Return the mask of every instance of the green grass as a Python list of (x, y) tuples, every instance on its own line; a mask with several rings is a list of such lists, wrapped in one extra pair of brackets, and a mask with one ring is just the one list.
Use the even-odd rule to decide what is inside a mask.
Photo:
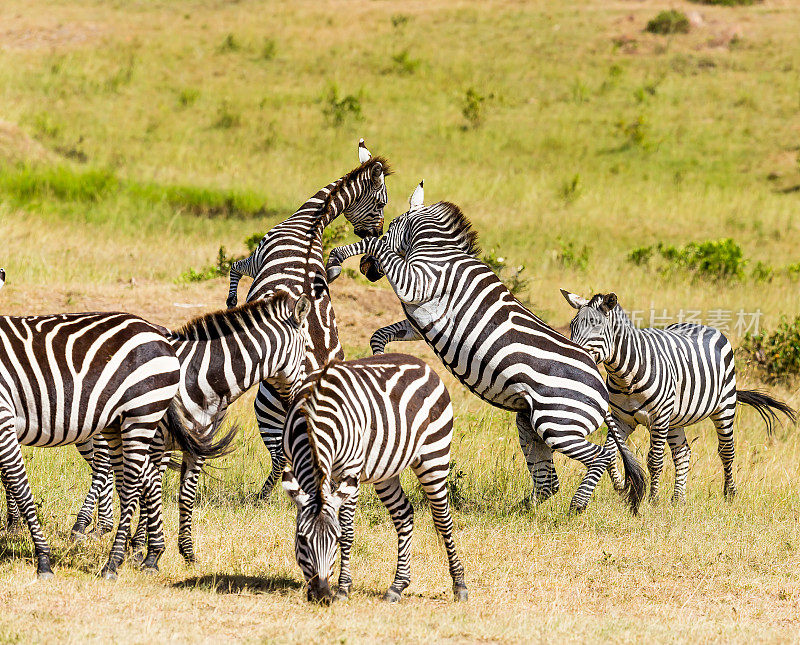
[[(762, 311), (762, 330), (800, 315), (797, 295), (800, 77), (799, 7), (775, 1), (737, 8), (646, 2), (423, 3), (404, 6), (373, 2), (279, 2), (42, 3), (11, 0), (3, 5), (0, 47), (0, 226), (8, 283), (0, 294), (8, 314), (77, 309), (131, 309), (164, 324), (177, 324), (197, 311), (222, 306), (227, 290), (224, 277), (196, 283), (178, 280), (189, 273), (215, 275), (220, 247), (235, 258), (318, 189), (356, 166), (358, 137), (392, 163), (387, 220), (405, 210), (409, 193), (424, 178), (428, 202), (447, 199), (460, 205), (480, 233), (480, 241), (539, 315), (558, 326), (572, 317), (558, 289), (584, 294), (615, 291), (627, 309), (676, 315), (682, 310)], [(739, 499), (725, 504), (713, 430), (707, 424), (688, 433), (696, 439), (686, 508), (646, 504), (642, 518), (632, 519), (604, 479), (586, 515), (571, 518), (565, 511), (583, 470), (558, 458), (563, 491), (551, 502), (527, 512), (516, 507), (530, 486), (510, 415), (487, 407), (446, 376), (457, 409), (455, 459), (459, 480), (458, 543), (466, 564), (473, 602), (466, 608), (451, 607), (444, 556), (425, 510), (420, 506), (410, 596), (397, 612), (377, 602), (395, 566), (392, 528), (372, 493), (366, 491), (357, 522), (356, 595), (350, 604), (325, 610), (305, 605), (291, 547), (292, 513), (286, 500), (261, 508), (251, 501), (267, 469), (247, 401), (233, 413), (248, 428), (238, 451), (202, 480), (196, 525), (202, 564), (186, 570), (175, 551), (174, 475), (167, 480), (168, 550), (162, 576), (149, 580), (128, 567), (116, 588), (93, 579), (108, 544), (72, 548), (65, 538), (88, 474), (71, 449), (27, 452), (38, 503), (60, 572), (47, 594), (31, 592), (30, 542), (0, 542), (0, 596), (10, 609), (0, 621), (0, 640), (113, 639), (264, 640), (623, 640), (791, 640), (797, 625), (800, 445), (793, 430), (768, 439), (753, 411), (744, 412), (737, 426)], [(370, 331), (400, 316), (394, 295), (357, 277), (335, 283), (332, 295), (347, 356), (366, 355)], [(690, 244), (727, 239), (746, 272), (742, 280), (693, 280), (692, 271), (659, 271), (626, 260), (633, 249), (696, 249)], [(664, 9), (701, 10), (704, 23), (668, 38), (645, 32), (647, 22)], [(741, 356), (740, 381), (749, 387), (768, 387)], [(797, 406), (796, 382), (790, 379), (776, 393)], [(348, 228), (329, 231), (327, 245), (353, 239)], [(647, 443), (640, 430), (633, 441), (642, 461)], [(732, 324), (728, 333), (735, 347), (743, 340)], [(420, 494), (411, 478), (405, 480), (416, 504)]]

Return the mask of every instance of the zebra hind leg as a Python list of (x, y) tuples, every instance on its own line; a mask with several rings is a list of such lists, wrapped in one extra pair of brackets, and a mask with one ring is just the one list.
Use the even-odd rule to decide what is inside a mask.
[(271, 470), (258, 496), (258, 500), (267, 500), (271, 495), (282, 474), (286, 461), (283, 451), (283, 428), (286, 412), (280, 399), (270, 386), (262, 382), (259, 387), (254, 406), (260, 434), (263, 441), (271, 457)]
[(735, 406), (728, 407), (730, 408), (719, 410), (710, 416), (715, 426), (718, 437), (718, 452), (723, 466), (724, 478), (724, 485), (723, 492), (726, 499), (730, 500), (734, 498), (736, 494), (736, 487), (733, 469), (733, 465), (735, 454), (735, 445), (733, 433), (735, 410)]
[(335, 600), (348, 598), (352, 585), (352, 578), (350, 568), (350, 555), (354, 537), (353, 520), (359, 492), (357, 488), (356, 491), (345, 503), (340, 509), (339, 514), (341, 531), (340, 544), (340, 572), (337, 591), (334, 601)]
[(188, 565), (197, 562), (192, 540), (192, 516), (196, 495), (199, 476), (204, 462), (197, 462), (184, 455), (181, 470), (181, 480), (179, 492), (179, 524), (178, 545), (179, 551)]
[(686, 491), (688, 475), (691, 459), (691, 450), (687, 441), (683, 428), (671, 428), (668, 433), (667, 440), (671, 450), (675, 469), (675, 486), (672, 500), (673, 504), (678, 505), (686, 504)]
[(559, 489), (559, 482), (553, 461), (552, 449), (543, 441), (534, 430), (527, 412), (520, 412), (516, 416), (520, 445), (533, 481), (533, 490), (530, 496), (522, 501), (522, 506), (531, 506), (545, 501), (557, 493)]
[(12, 494), (4, 475), (3, 474), (2, 481), (6, 498), (7, 505), (6, 514), (7, 515), (6, 530), (9, 534), (21, 534), (24, 530), (24, 524), (17, 504)]
[(3, 483), (7, 486), (21, 515), (25, 518), (34, 543), (37, 562), (37, 574), (39, 579), (48, 579), (53, 577), (50, 549), (45, 539), (36, 514), (36, 510), (29, 484), (19, 443), (9, 414), (4, 423), (0, 423), (0, 471)]
[(464, 602), (468, 600), (468, 591), (465, 581), (464, 568), (457, 554), (453, 537), (453, 523), (449, 505), (447, 482), (449, 471), (449, 457), (447, 462), (433, 467), (423, 459), (419, 464), (412, 464), (412, 468), (417, 476), (430, 505), (435, 526), (444, 543), (447, 555), (449, 571), (453, 582), (454, 601), (459, 602)]
[(410, 550), (413, 527), (413, 508), (407, 498), (401, 486), (398, 476), (374, 484), (378, 496), (389, 512), (398, 536), (398, 552), (396, 572), (392, 583), (384, 595), (382, 599), (390, 603), (399, 601), (402, 593), (410, 583)]

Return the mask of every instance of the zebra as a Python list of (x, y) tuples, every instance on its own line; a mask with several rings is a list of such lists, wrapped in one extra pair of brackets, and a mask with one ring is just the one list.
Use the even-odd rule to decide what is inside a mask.
[(351, 588), (350, 553), (353, 542), (353, 517), (361, 483), (372, 483), (381, 501), (388, 509), (398, 535), (398, 553), (395, 577), (383, 598), (396, 603), (410, 581), (410, 545), (413, 527), (413, 509), (401, 486), (399, 475), (408, 465), (414, 471), (431, 506), (435, 527), (444, 541), (456, 601), (467, 601), (468, 594), (462, 565), (456, 553), (447, 491), (453, 418), (449, 393), (436, 373), (424, 361), (399, 353), (342, 362), (336, 359), (308, 378), (287, 414), (284, 449), (289, 462), (281, 478), (284, 488), (297, 507), (295, 553), (308, 585), (308, 599), (329, 603), (334, 598), (329, 581), (338, 543), (341, 547), (341, 563), (336, 598), (348, 598)]
[[(181, 424), (207, 442), (211, 441), (228, 407), (248, 389), (259, 382), (267, 382), (287, 400), (291, 400), (304, 379), (305, 356), (309, 342), (305, 322), (313, 304), (305, 294), (297, 298), (286, 292), (277, 292), (269, 297), (231, 309), (205, 315), (188, 322), (176, 331), (163, 330), (180, 363), (180, 385), (172, 405)], [(191, 532), (192, 515), (198, 481), (205, 459), (191, 452), (183, 452), (179, 493), (179, 552), (189, 564), (196, 561)], [(150, 467), (146, 474), (144, 489), (148, 491), (158, 487), (172, 451), (182, 449), (161, 424), (150, 451)], [(140, 520), (132, 545), (135, 559), (140, 560), (146, 540), (146, 523)], [(111, 487), (99, 485), (91, 490), (83, 507), (93, 508), (95, 489), (102, 491), (100, 498), (110, 501)], [(212, 446), (215, 457), (227, 450), (235, 432), (236, 427)], [(110, 481), (102, 471), (97, 471), (97, 452), (86, 460), (93, 466), (93, 477), (101, 482)], [(146, 518), (151, 510), (143, 503), (141, 517)]]
[[(103, 432), (108, 442), (119, 489), (121, 512), (118, 528), (103, 574), (106, 578), (115, 578), (117, 567), (123, 562), (130, 521), (138, 498), (149, 447), (157, 427), (178, 390), (180, 365), (173, 349), (157, 328), (139, 317), (123, 313), (86, 313), (18, 317), (0, 316), (0, 468), (3, 483), (28, 526), (34, 543), (38, 578), (52, 578), (51, 553), (38, 520), (21, 452), (21, 445), (51, 447), (80, 442)], [(160, 487), (155, 487), (149, 503), (159, 522), (161, 509)], [(163, 547), (163, 533), (151, 532), (150, 541), (154, 552)], [(186, 449), (202, 449), (190, 438), (186, 438)]]
[[(640, 423), (650, 428), (650, 445), (647, 460), (651, 480), (650, 498), (657, 498), (663, 463), (665, 442), (669, 444), (675, 467), (674, 503), (684, 503), (691, 453), (683, 428), (708, 418), (714, 423), (718, 438), (718, 451), (724, 470), (724, 497), (733, 498), (736, 492), (733, 470), (734, 452), (733, 423), (738, 403), (753, 406), (765, 420), (769, 432), (777, 419), (776, 410), (795, 422), (795, 412), (787, 404), (759, 391), (737, 389), (733, 350), (727, 338), (718, 330), (707, 326), (688, 323), (673, 324), (663, 329), (637, 329), (619, 304), (616, 293), (597, 294), (588, 299), (562, 289), (562, 295), (578, 312), (570, 323), (571, 340), (587, 349), (597, 363), (602, 363), (606, 369), (611, 413), (625, 440)], [(616, 465), (612, 463), (608, 470), (616, 488), (621, 484)]]
[[(570, 505), (572, 511), (580, 512), (588, 505), (592, 492), (616, 452), (585, 440), (606, 420), (612, 438), (620, 439), (608, 410), (608, 392), (592, 357), (581, 347), (555, 331), (517, 301), (491, 269), (475, 257), (479, 251), (476, 232), (458, 207), (446, 201), (423, 207), (421, 184), (410, 201), (411, 209), (391, 222), (385, 235), (332, 250), (328, 262), (328, 281), (334, 280), (340, 274), (342, 261), (350, 256), (367, 253), (374, 257), (400, 300), (407, 319), (376, 332), (370, 346), (382, 351), (380, 337), (390, 340), (424, 339), (454, 376), (477, 396), (497, 407), (515, 412), (520, 442), (534, 484), (528, 502), (543, 501), (557, 492), (559, 486), (551, 452), (555, 449), (585, 465), (588, 469)], [(644, 472), (630, 453), (622, 453), (627, 482), (626, 493), (632, 512), (636, 513), (644, 493)]]
[[(248, 302), (263, 298), (277, 290), (286, 290), (298, 294), (309, 290), (305, 284), (310, 281), (315, 304), (307, 319), (312, 346), (307, 367), (308, 372), (318, 369), (332, 359), (344, 357), (324, 272), (322, 238), (323, 229), (341, 214), (353, 225), (355, 233), (360, 237), (377, 236), (383, 232), (383, 212), (388, 200), (385, 179), (391, 172), (385, 158), (370, 155), (361, 140), (359, 148), (360, 165), (339, 179), (322, 188), (291, 216), (268, 232), (251, 256), (233, 264), (230, 273), (230, 287), (227, 306), (236, 306), (239, 279), (243, 273), (254, 277), (247, 298)], [(260, 498), (268, 497), (279, 477), (284, 465), (281, 440), (287, 404), (269, 384), (261, 383), (255, 402), (255, 411), (261, 436), (271, 456), (272, 469), (261, 490)], [(368, 278), (377, 279), (372, 261), (366, 260), (360, 269)]]

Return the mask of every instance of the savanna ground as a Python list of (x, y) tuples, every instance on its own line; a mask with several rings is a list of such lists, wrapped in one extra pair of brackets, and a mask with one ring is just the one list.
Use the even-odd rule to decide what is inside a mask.
[[(681, 311), (731, 311), (729, 336), (735, 347), (743, 340), (734, 312), (763, 312), (762, 329), (800, 313), (795, 270), (800, 239), (800, 7), (787, 0), (734, 9), (681, 2), (383, 2), (35, 2), (7, 0), (0, 6), (0, 236), (8, 283), (0, 295), (5, 314), (125, 308), (168, 326), (225, 304), (226, 279), (187, 280), (189, 269), (211, 276), (221, 244), (232, 256), (245, 253), (244, 238), (267, 231), (320, 187), (355, 166), (358, 137), (395, 166), (387, 217), (400, 213), (415, 182), (424, 177), (428, 201), (455, 200), (473, 220), (485, 249), (504, 259), (508, 276), (523, 264), (521, 296), (552, 325), (565, 325), (571, 314), (557, 290), (617, 292), (624, 307), (677, 319)], [(280, 493), (266, 506), (254, 502), (269, 463), (254, 426), (250, 394), (230, 414), (245, 427), (238, 450), (212, 467), (202, 483), (194, 523), (200, 563), (187, 568), (176, 551), (175, 475), (166, 478), (168, 549), (156, 578), (125, 565), (116, 585), (97, 579), (109, 542), (70, 544), (67, 535), (90, 477), (73, 448), (25, 451), (35, 496), (55, 556), (56, 580), (36, 583), (29, 538), (0, 535), (0, 641), (474, 641), (797, 641), (800, 628), (800, 442), (795, 428), (781, 427), (769, 438), (756, 414), (744, 409), (737, 421), (739, 497), (725, 503), (713, 429), (706, 422), (690, 431), (693, 453), (687, 505), (671, 507), (669, 465), (662, 499), (631, 518), (605, 477), (585, 514), (569, 517), (566, 509), (583, 470), (557, 456), (562, 485), (558, 497), (532, 510), (517, 507), (530, 486), (511, 415), (487, 407), (446, 376), (457, 409), (454, 448), (457, 539), (472, 597), (467, 605), (452, 605), (445, 556), (424, 506), (419, 506), (413, 553), (413, 582), (399, 606), (379, 601), (394, 572), (395, 535), (387, 514), (368, 491), (357, 514), (353, 598), (328, 609), (307, 605), (293, 554), (293, 509)], [(675, 246), (732, 237), (748, 262), (737, 277), (722, 280), (634, 265), (626, 259), (631, 249), (661, 243)], [(333, 299), (347, 356), (365, 356), (370, 331), (400, 317), (392, 292), (352, 274), (333, 285)], [(688, 34), (657, 36), (643, 33), (648, 20), (667, 7), (698, 13)], [(762, 388), (758, 373), (740, 358), (740, 382)], [(796, 386), (790, 381), (772, 390), (799, 406)], [(648, 441), (642, 429), (631, 439), (642, 462)], [(401, 347), (439, 364), (421, 344)]]

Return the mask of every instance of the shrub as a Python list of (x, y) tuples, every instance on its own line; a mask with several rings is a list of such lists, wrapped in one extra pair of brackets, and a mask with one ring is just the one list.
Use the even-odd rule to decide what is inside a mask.
[(530, 307), (532, 304), (524, 294), (527, 290), (529, 285), (529, 279), (522, 276), (525, 271), (525, 265), (520, 265), (515, 268), (509, 267), (505, 258), (497, 256), (494, 249), (482, 255), (481, 260), (490, 267), (514, 296), (523, 304)]
[(407, 15), (403, 14), (395, 14), (391, 16), (391, 22), (393, 27), (397, 29), (402, 27), (406, 25), (410, 21), (411, 17)]
[(616, 127), (619, 134), (623, 137), (624, 141), (622, 145), (622, 149), (626, 149), (636, 147), (647, 148), (649, 145), (649, 125), (647, 120), (644, 115), (640, 114), (634, 120), (630, 121), (621, 120), (617, 122)]
[(241, 114), (232, 110), (230, 105), (226, 99), (220, 105), (217, 112), (217, 119), (213, 125), (215, 128), (222, 129), (228, 129), (240, 126), (242, 121)]
[(770, 383), (787, 380), (800, 374), (800, 316), (790, 321), (783, 317), (775, 331), (771, 334), (764, 331), (754, 335), (746, 334), (741, 348), (747, 356), (754, 361), (766, 381)]
[(194, 88), (186, 88), (181, 90), (178, 96), (178, 100), (179, 104), (183, 107), (188, 107), (194, 104), (198, 100), (200, 93), (198, 89)]
[(451, 509), (457, 510), (461, 510), (466, 506), (467, 496), (465, 489), (466, 481), (466, 473), (459, 468), (456, 461), (452, 460), (449, 467), (448, 480), (448, 498)]
[(238, 40), (233, 33), (228, 33), (224, 40), (218, 48), (218, 53), (226, 53), (239, 51), (242, 48)]
[(218, 252), (216, 263), (208, 266), (198, 272), (193, 269), (190, 269), (179, 276), (177, 282), (198, 282), (225, 276), (229, 274), (232, 263), (238, 259), (228, 256), (224, 247), (220, 246)]
[(588, 264), (590, 253), (590, 248), (584, 245), (579, 251), (573, 242), (568, 242), (558, 239), (560, 247), (556, 252), (556, 259), (562, 267), (584, 271), (588, 268)]
[(417, 59), (412, 59), (409, 55), (409, 51), (406, 49), (396, 54), (392, 55), (392, 71), (402, 75), (409, 75), (414, 73), (420, 65), (420, 61)]
[(351, 119), (355, 121), (359, 121), (363, 120), (361, 101), (360, 95), (358, 96), (350, 94), (340, 97), (338, 86), (332, 83), (323, 99), (323, 113), (329, 125), (336, 127), (342, 126), (346, 120)]
[(277, 46), (275, 40), (271, 38), (266, 38), (264, 41), (261, 52), (261, 58), (265, 60), (270, 60), (274, 59), (277, 52)]
[(690, 26), (688, 18), (683, 12), (675, 10), (669, 10), (661, 12), (647, 23), (645, 30), (650, 33), (662, 35), (666, 35), (678, 33), (688, 33)]
[(323, 245), (323, 252), (326, 254), (335, 247), (340, 245), (346, 239), (348, 232), (348, 227), (346, 223), (340, 222), (341, 223), (328, 225), (323, 231), (322, 243)]
[(467, 125), (464, 129), (472, 128), (476, 129), (482, 124), (484, 119), (483, 108), (485, 97), (477, 92), (474, 88), (469, 88), (466, 92), (462, 104), (462, 114), (467, 121)]
[(580, 195), (582, 191), (582, 188), (579, 174), (575, 174), (571, 179), (564, 182), (561, 187), (559, 192), (562, 199), (568, 204), (574, 202)]
[(629, 262), (640, 266), (649, 264), (650, 259), (657, 255), (664, 261), (665, 265), (661, 267), (662, 272), (672, 269), (684, 270), (693, 273), (698, 277), (717, 280), (743, 278), (746, 264), (741, 247), (729, 238), (719, 240), (702, 242), (693, 242), (681, 247), (677, 247), (660, 243), (654, 246), (635, 248), (627, 256)]

